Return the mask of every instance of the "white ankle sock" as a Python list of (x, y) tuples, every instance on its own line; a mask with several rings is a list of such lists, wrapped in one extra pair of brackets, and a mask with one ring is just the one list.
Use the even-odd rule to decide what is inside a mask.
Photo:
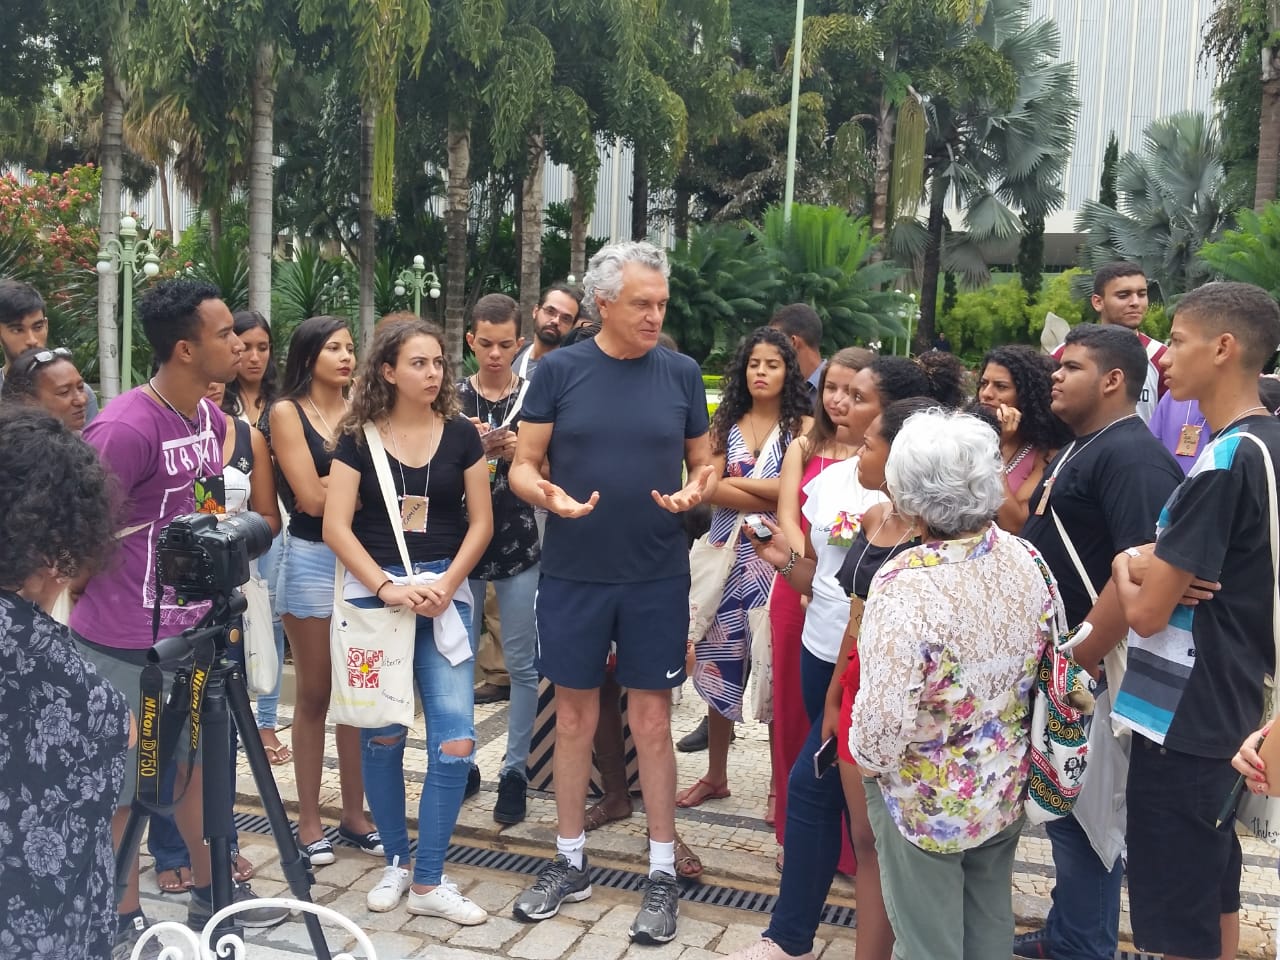
[(650, 839), (649, 845), (650, 849), (650, 876), (659, 871), (675, 877), (675, 842), (660, 842)]
[(581, 870), (583, 866), (583, 857), (585, 846), (585, 831), (575, 838), (569, 839), (558, 836), (556, 842), (557, 853), (563, 855), (575, 869)]

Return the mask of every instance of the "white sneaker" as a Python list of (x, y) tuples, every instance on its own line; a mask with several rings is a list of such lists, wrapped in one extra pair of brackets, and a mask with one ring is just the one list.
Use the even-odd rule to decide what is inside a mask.
[(412, 880), (410, 870), (398, 867), (399, 857), (395, 857), (392, 865), (385, 867), (381, 879), (367, 894), (367, 908), (373, 912), (387, 912), (395, 909), (406, 892), (410, 888)]
[(481, 924), (489, 918), (485, 910), (461, 894), (456, 886), (446, 876), (442, 876), (440, 885), (430, 892), (423, 894), (410, 890), (407, 909), (410, 914), (440, 917), (461, 925), (468, 926)]

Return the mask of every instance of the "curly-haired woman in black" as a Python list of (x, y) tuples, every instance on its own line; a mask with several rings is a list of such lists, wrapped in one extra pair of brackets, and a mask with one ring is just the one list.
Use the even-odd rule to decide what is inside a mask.
[(727, 757), (733, 723), (743, 718), (743, 701), (751, 662), (753, 619), (767, 623), (767, 601), (774, 577), (773, 567), (758, 558), (741, 530), (741, 514), (760, 513), (776, 521), (781, 462), (790, 441), (808, 429), (811, 405), (794, 351), (785, 335), (765, 326), (752, 332), (739, 348), (726, 374), (722, 399), (711, 421), (710, 438), (722, 479), (710, 500), (715, 509), (709, 536), (712, 543), (736, 551), (713, 620), (695, 648), (694, 686), (708, 704), (708, 773), (676, 798), (681, 807), (694, 807), (707, 800), (729, 796)]
[(4, 932), (12, 955), (96, 958), (110, 955), (116, 931), (111, 820), (122, 785), (126, 753), (135, 735), (127, 700), (81, 657), (69, 629), (53, 620), (47, 612), (71, 580), (101, 565), (105, 545), (114, 543), (114, 519), (107, 476), (93, 450), (47, 413), (15, 406), (0, 412), (0, 540), (7, 546), (0, 558), (0, 713), (4, 730), (4, 777), (0, 789), (0, 901), (5, 904)]
[(995, 348), (986, 354), (981, 365), (976, 398), (978, 403), (996, 416), (1001, 429), (1001, 454), (1005, 464), (1006, 497), (997, 517), (997, 523), (1005, 530), (1017, 534), (1027, 520), (1030, 496), (1042, 477), (1046, 463), (1069, 438), (1068, 428), (1050, 411), (1051, 378), (1055, 365), (1052, 359), (1027, 346), (1010, 345)]

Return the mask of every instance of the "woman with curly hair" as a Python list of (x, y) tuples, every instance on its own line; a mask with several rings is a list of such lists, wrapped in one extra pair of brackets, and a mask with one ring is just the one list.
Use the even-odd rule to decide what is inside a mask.
[[(387, 864), (381, 879), (367, 895), (367, 908), (378, 913), (394, 910), (407, 891), (409, 913), (444, 918), (466, 926), (485, 922), (488, 913), (459, 892), (442, 873), (445, 854), (464, 796), (475, 748), (470, 631), (472, 599), (467, 579), (492, 538), (493, 520), (487, 459), (476, 427), (459, 412), (455, 381), (444, 355), (443, 333), (425, 320), (402, 320), (379, 328), (353, 393), (351, 409), (339, 424), (324, 519), (324, 538), (346, 568), (344, 595), (357, 604), (411, 607), (418, 616), (413, 659), (414, 679), (426, 713), (427, 770), (418, 807), (419, 839), (413, 874), (408, 868), (410, 850), (405, 813), (404, 749), (407, 730), (400, 725), (361, 731), (362, 762), (368, 798), (383, 839)], [(401, 511), (389, 517), (373, 458), (385, 455)], [(386, 453), (376, 454), (365, 440), (365, 424), (375, 425)], [(392, 523), (400, 524), (412, 569), (406, 571)]]
[(1006, 531), (1017, 534), (1025, 523), (1029, 512), (1029, 499), (1041, 479), (1048, 460), (1070, 437), (1069, 430), (1050, 410), (1051, 377), (1056, 365), (1051, 358), (1021, 344), (995, 348), (987, 353), (981, 365), (976, 398), (980, 405), (995, 416), (1000, 426), (1000, 443), (1007, 494), (997, 517), (998, 524)]
[(112, 485), (93, 450), (45, 412), (15, 406), (0, 412), (0, 537), (7, 546), (0, 558), (0, 716), (3, 720), (3, 782), (0, 786), (0, 900), (6, 907), (0, 926), (8, 954), (97, 960), (110, 956), (117, 927), (111, 823), (124, 778), (126, 755), (136, 736), (127, 700), (80, 654), (69, 630), (48, 615), (70, 580), (103, 565), (105, 545), (114, 544), (115, 515), (109, 495)]
[[(331, 841), (324, 835), (319, 800), (325, 741), (325, 725), (330, 699), (330, 635), (335, 569), (334, 553), (323, 541), (322, 518), (326, 510), (332, 444), (347, 409), (346, 395), (355, 367), (354, 343), (345, 321), (332, 315), (304, 319), (291, 338), (280, 401), (271, 406), (269, 442), (277, 465), (277, 489), (290, 516), (278, 575), (277, 612), (281, 615), (294, 659), (297, 685), (292, 740), (299, 806), (297, 839), (315, 867), (334, 863), (336, 858)], [(380, 838), (364, 809), (364, 792), (359, 763), (359, 730), (340, 724), (335, 731), (343, 802), (339, 834), (373, 857), (384, 854)]]
[(809, 428), (810, 403), (794, 350), (785, 334), (766, 326), (753, 331), (739, 347), (725, 377), (723, 397), (711, 421), (710, 436), (716, 466), (722, 478), (709, 502), (715, 507), (709, 541), (735, 553), (712, 624), (695, 646), (694, 687), (708, 704), (708, 767), (706, 775), (676, 797), (679, 807), (695, 807), (706, 800), (729, 797), (727, 758), (733, 723), (743, 719), (743, 699), (751, 663), (753, 637), (752, 612), (764, 617), (774, 577), (772, 568), (757, 556), (741, 529), (741, 514), (756, 513), (776, 519), (781, 462), (791, 441)]

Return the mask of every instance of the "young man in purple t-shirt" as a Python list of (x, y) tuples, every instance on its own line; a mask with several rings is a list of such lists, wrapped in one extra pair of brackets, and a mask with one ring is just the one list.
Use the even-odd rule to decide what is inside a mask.
[[(151, 381), (116, 398), (83, 433), (118, 482), (125, 507), (115, 563), (86, 582), (71, 617), (71, 627), (81, 636), (83, 653), (135, 705), (138, 701), (141, 672), (152, 640), (152, 611), (157, 589), (154, 566), (155, 544), (166, 525), (176, 517), (197, 510), (196, 489), (209, 490), (208, 478), (221, 477), (226, 418), (204, 398), (210, 382), (231, 380), (237, 374), (242, 346), (233, 329), (232, 314), (212, 285), (185, 280), (158, 283), (139, 302), (139, 317), (160, 365)], [(177, 820), (191, 857), (195, 887), (190, 912), (197, 914), (201, 896), (207, 913), (210, 899), (209, 853), (203, 841), (202, 778), (198, 763), (177, 807)], [(173, 636), (196, 624), (207, 611), (208, 603), (179, 607), (170, 588), (161, 594), (159, 637)], [(146, 926), (138, 901), (138, 869), (135, 861), (128, 888), (118, 908), (118, 945), (131, 945)], [(119, 844), (136, 787), (137, 759), (131, 752), (113, 826), (114, 842)]]

